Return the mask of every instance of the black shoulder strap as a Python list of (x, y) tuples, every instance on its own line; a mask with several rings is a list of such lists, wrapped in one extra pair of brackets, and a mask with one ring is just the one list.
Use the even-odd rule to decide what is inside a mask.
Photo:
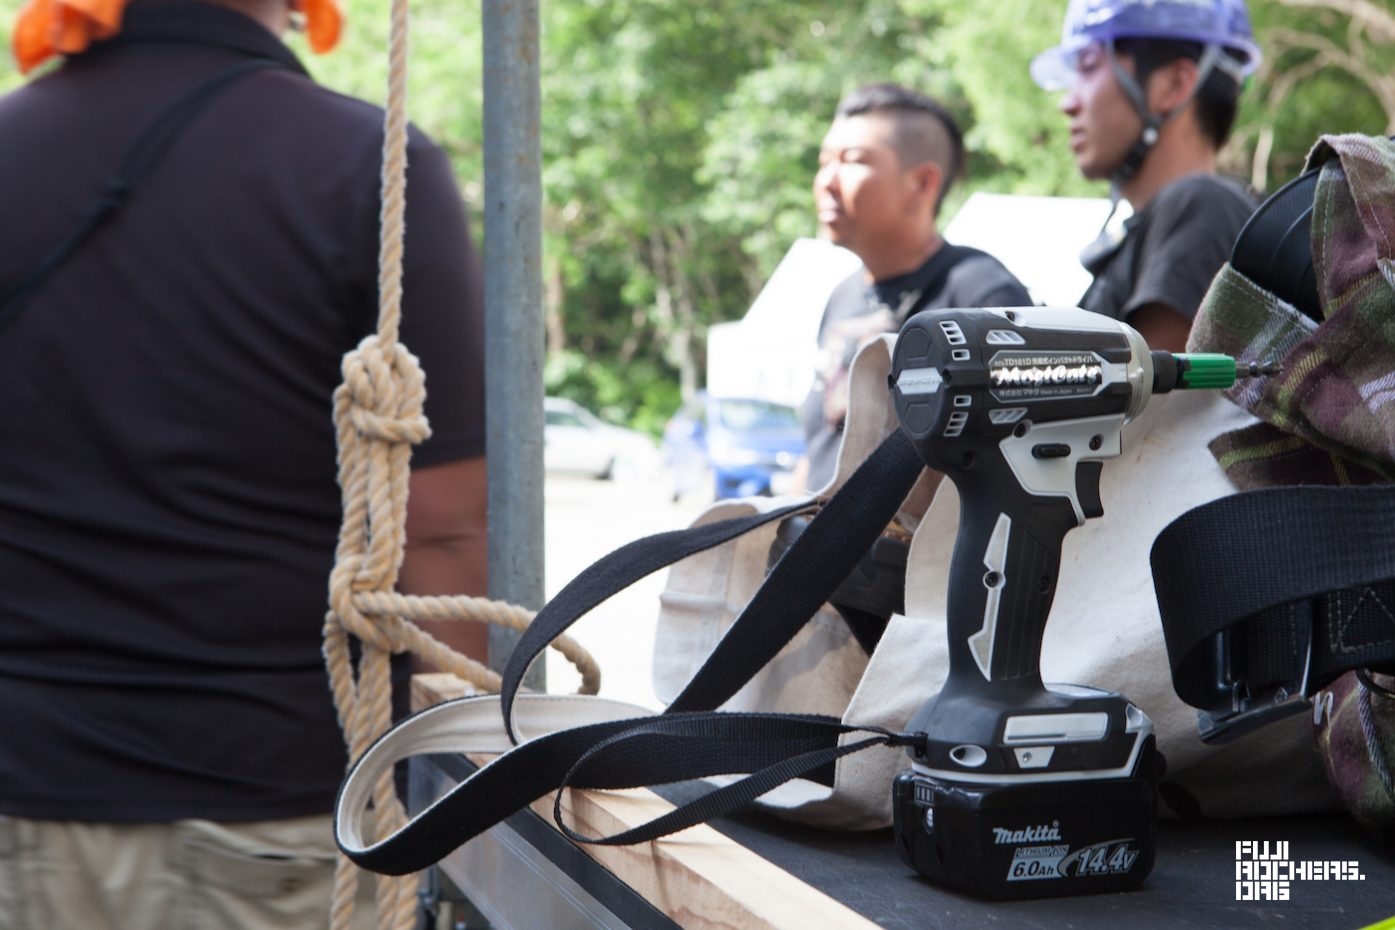
[[(788, 548), (700, 670), (670, 706), (670, 712), (712, 710), (732, 696), (783, 647), (819, 609), (890, 522), (924, 466), (909, 439), (899, 429), (892, 432), (821, 509), (803, 533)], [(636, 581), (683, 558), (728, 541), (763, 524), (811, 508), (808, 500), (763, 514), (648, 537), (627, 545), (598, 561), (562, 589), (537, 615), (516, 645), (502, 677), (501, 705), (506, 724), (512, 734), (512, 704), (529, 664), (553, 640), (593, 607)]]
[(1232, 495), (1190, 510), (1161, 531), (1151, 551), (1151, 565), (1175, 689), (1184, 702), (1204, 710), (1203, 733), (1221, 741), (1278, 716), (1273, 705), (1310, 696), (1344, 671), (1395, 664), (1395, 486), (1331, 487), (1308, 486), (1265, 489)]
[(910, 317), (922, 309), (941, 292), (952, 270), (964, 260), (977, 256), (987, 256), (987, 253), (975, 248), (945, 242), (930, 258), (925, 269), (926, 276), (924, 282), (916, 293), (914, 299), (896, 310), (896, 323), (899, 327)]
[(925, 466), (907, 435), (896, 428), (835, 493), (780, 558), (759, 589), (698, 672), (670, 706), (669, 712), (713, 710), (732, 697), (796, 635), (843, 582), (891, 521)]
[(46, 254), (36, 267), (0, 293), (0, 331), (11, 323), (40, 286), (125, 205), (139, 181), (148, 174), (193, 120), (221, 90), (245, 75), (271, 68), (284, 68), (283, 63), (267, 58), (256, 58), (243, 61), (207, 79), (162, 111), (127, 150), (116, 172), (109, 180), (93, 205), (74, 229)]

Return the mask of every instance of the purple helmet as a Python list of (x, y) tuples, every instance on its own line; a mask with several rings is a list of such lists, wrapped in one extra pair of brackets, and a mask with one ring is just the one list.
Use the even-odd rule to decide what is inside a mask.
[(1070, 0), (1059, 45), (1041, 53), (1031, 63), (1031, 76), (1043, 89), (1056, 90), (1070, 87), (1075, 78), (1076, 55), (1087, 46), (1127, 38), (1189, 41), (1218, 46), (1230, 52), (1233, 66), (1225, 69), (1239, 80), (1253, 72), (1259, 65), (1261, 53), (1254, 40), (1244, 0)]

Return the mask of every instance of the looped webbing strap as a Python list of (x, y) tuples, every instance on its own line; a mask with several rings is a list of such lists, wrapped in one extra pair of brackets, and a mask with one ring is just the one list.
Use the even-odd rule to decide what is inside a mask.
[[(924, 737), (872, 727), (857, 727), (818, 715), (708, 713), (608, 720), (564, 728), (520, 744), (477, 770), (420, 814), (374, 844), (366, 845), (359, 824), (369, 802), (372, 783), (399, 761), (413, 755), (462, 749), (462, 735), (482, 718), (492, 716), (498, 722), (497, 697), (489, 696), (440, 703), (403, 721), (371, 747), (355, 765), (341, 789), (336, 812), (336, 838), (345, 854), (358, 866), (386, 875), (405, 875), (439, 862), (456, 848), (552, 791), (558, 794), (553, 813), (561, 830), (576, 841), (612, 845), (648, 841), (731, 812), (780, 784), (851, 754), (879, 745), (909, 745)], [(563, 823), (560, 796), (562, 788), (624, 789), (672, 783), (696, 778), (747, 773), (753, 775), (712, 791), (643, 825), (610, 837), (584, 837)], [(863, 738), (840, 745), (842, 736), (864, 734)], [(528, 696), (548, 701), (552, 696)]]
[(1395, 486), (1331, 487), (1312, 486), (1265, 489), (1232, 495), (1191, 510), (1165, 528), (1153, 544), (1151, 564), (1175, 690), (1184, 702), (1202, 709), (1213, 708), (1239, 683), (1252, 694), (1271, 686), (1293, 684), (1307, 697), (1345, 671), (1395, 662)]

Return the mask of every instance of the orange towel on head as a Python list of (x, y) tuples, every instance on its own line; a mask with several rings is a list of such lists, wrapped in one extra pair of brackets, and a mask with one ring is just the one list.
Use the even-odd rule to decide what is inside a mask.
[(337, 45), (342, 31), (343, 15), (339, 0), (303, 0), (303, 8), (306, 20), (306, 37), (311, 48), (317, 54), (327, 53)]
[[(28, 0), (16, 16), (12, 36), (12, 51), (21, 73), (27, 73), (52, 56), (82, 53), (94, 41), (111, 37), (119, 31), (123, 12), (129, 0)], [(339, 0), (302, 0), (306, 21), (306, 32), (309, 45), (315, 53), (325, 53), (336, 47), (342, 31), (343, 16)]]
[(91, 41), (107, 38), (119, 31), (122, 16), (127, 0), (28, 0), (16, 16), (12, 37), (12, 51), (22, 73), (26, 73), (55, 54), (74, 54), (85, 50)]

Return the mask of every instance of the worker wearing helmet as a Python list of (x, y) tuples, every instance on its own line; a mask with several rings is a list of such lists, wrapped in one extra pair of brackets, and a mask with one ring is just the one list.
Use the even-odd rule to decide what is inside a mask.
[(1032, 77), (1044, 89), (1065, 91), (1060, 107), (1070, 122), (1070, 148), (1084, 177), (1110, 181), (1113, 204), (1126, 199), (1133, 210), (1121, 238), (1104, 235), (1081, 255), (1095, 279), (1081, 300), (1081, 307), (1131, 323), (1155, 349), (1182, 350), (1201, 299), (1256, 203), (1244, 187), (1216, 174), (1217, 155), (1233, 127), (1241, 85), (1261, 61), (1242, 0), (1070, 0), (1060, 45), (1039, 54), (1031, 65)]

